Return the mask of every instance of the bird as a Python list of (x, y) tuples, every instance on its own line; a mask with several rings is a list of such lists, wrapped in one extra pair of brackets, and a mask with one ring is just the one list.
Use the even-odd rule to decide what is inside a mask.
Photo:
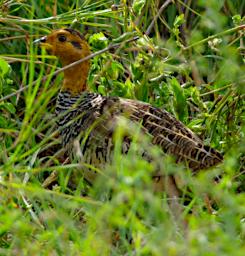
[[(139, 125), (143, 134), (148, 134), (151, 139), (151, 144), (159, 146), (163, 153), (173, 156), (177, 163), (182, 162), (187, 164), (188, 168), (195, 173), (200, 170), (207, 169), (222, 162), (223, 158), (222, 154), (213, 148), (205, 144), (198, 136), (166, 110), (155, 107), (147, 103), (133, 99), (129, 99), (113, 96), (106, 96), (90, 91), (87, 85), (87, 79), (90, 68), (90, 62), (88, 59), (65, 70), (64, 75), (63, 82), (57, 97), (56, 108), (57, 124), (62, 142), (62, 146), (74, 157), (74, 151), (79, 152), (80, 158), (85, 163), (92, 166), (100, 168), (112, 161), (115, 144), (113, 139), (113, 135), (121, 119), (127, 119), (131, 124)], [(63, 67), (81, 59), (85, 58), (91, 54), (90, 48), (84, 37), (79, 31), (69, 28), (64, 28), (51, 31), (52, 32), (34, 41), (45, 48), (48, 54), (56, 56), (60, 61)], [(131, 144), (131, 140), (130, 136), (124, 136), (122, 144), (122, 153), (127, 154)], [(88, 168), (84, 175), (85, 179), (91, 183), (96, 179), (97, 175), (93, 169)], [(142, 157), (148, 158), (147, 152), (143, 152)]]

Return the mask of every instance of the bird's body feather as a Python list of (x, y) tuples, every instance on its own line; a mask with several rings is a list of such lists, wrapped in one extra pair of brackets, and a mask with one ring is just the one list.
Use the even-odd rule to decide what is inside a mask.
[[(83, 161), (96, 167), (101, 167), (103, 164), (111, 162), (114, 147), (113, 136), (115, 130), (119, 122), (120, 118), (125, 118), (132, 122), (141, 126), (141, 131), (151, 136), (152, 143), (161, 147), (164, 152), (174, 156), (177, 162), (186, 162), (193, 171), (195, 171), (213, 166), (222, 160), (222, 155), (210, 147), (204, 145), (201, 139), (183, 124), (166, 111), (152, 106), (149, 104), (134, 100), (124, 99), (117, 97), (107, 97), (94, 93), (83, 92), (81, 95), (73, 96), (66, 92), (60, 92), (57, 101), (56, 113), (58, 116), (58, 124), (63, 141), (63, 145), (67, 147), (74, 147), (74, 141), (79, 139)], [(129, 149), (131, 140), (127, 135), (122, 147), (122, 153), (127, 153)]]

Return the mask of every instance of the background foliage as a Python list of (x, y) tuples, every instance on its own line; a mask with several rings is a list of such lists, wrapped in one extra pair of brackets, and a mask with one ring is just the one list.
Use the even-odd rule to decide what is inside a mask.
[[(0, 0), (0, 98), (0, 137), (0, 255), (155, 255), (240, 255), (244, 255), (245, 215), (244, 174), (245, 129), (244, 124), (244, 18), (245, 0), (154, 1), (150, 0), (112, 1), (107, 0), (61, 1), (12, 1)], [(68, 183), (70, 172), (75, 172), (81, 178), (78, 164), (66, 162), (55, 131), (54, 109), (56, 97), (63, 75), (43, 77), (59, 68), (57, 60), (40, 52), (32, 43), (33, 39), (46, 35), (51, 29), (70, 26), (81, 31), (88, 40), (93, 53), (111, 44), (120, 43), (120, 47), (97, 56), (91, 60), (91, 70), (88, 80), (89, 88), (104, 95), (113, 95), (141, 100), (158, 107), (167, 109), (194, 131), (202, 138), (225, 155), (225, 162), (220, 166), (193, 176), (181, 166), (175, 166), (169, 158), (162, 158), (158, 149), (149, 145), (147, 138), (140, 138), (135, 127), (135, 143), (127, 156), (123, 156), (116, 150), (113, 163), (106, 169), (92, 188), (80, 178), (75, 190)], [(184, 231), (168, 209), (166, 195), (158, 195), (152, 192), (150, 174), (155, 164), (163, 167), (165, 172), (175, 173), (180, 176), (183, 195), (179, 202), (186, 206), (182, 217), (188, 220), (188, 229)], [(138, 147), (147, 147), (155, 156), (154, 163), (150, 164), (137, 157)], [(125, 128), (123, 124), (116, 134), (119, 147)], [(208, 210), (204, 195), (212, 197), (212, 207)], [(57, 183), (47, 182), (52, 173), (58, 176)], [(131, 42), (126, 41), (136, 36), (140, 38)], [(216, 184), (214, 178), (220, 176)], [(13, 93), (12, 97), (4, 98)]]

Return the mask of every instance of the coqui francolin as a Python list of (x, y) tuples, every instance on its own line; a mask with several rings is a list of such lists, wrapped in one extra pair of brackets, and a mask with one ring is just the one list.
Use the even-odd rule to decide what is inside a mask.
[[(63, 83), (57, 98), (56, 113), (58, 117), (57, 122), (62, 140), (63, 146), (70, 152), (73, 150), (75, 142), (79, 141), (80, 152), (82, 153), (82, 161), (90, 165), (101, 168), (106, 163), (110, 163), (113, 156), (114, 145), (113, 134), (122, 116), (131, 122), (140, 125), (142, 132), (150, 135), (152, 144), (157, 145), (161, 148), (163, 152), (174, 156), (177, 162), (183, 162), (187, 163), (188, 167), (195, 172), (199, 170), (206, 169), (222, 162), (223, 158), (221, 154), (211, 147), (204, 145), (203, 141), (182, 123), (165, 110), (154, 107), (149, 104), (135, 100), (100, 95), (89, 91), (86, 82), (90, 66), (89, 60), (86, 60), (64, 71), (64, 78)], [(84, 38), (78, 31), (68, 28), (53, 31), (48, 35), (36, 40), (40, 45), (46, 49), (49, 54), (57, 56), (64, 67), (91, 54), (87, 43)], [(83, 175), (91, 184), (96, 176), (94, 171), (88, 168)], [(125, 155), (128, 151), (131, 143), (130, 137), (125, 136), (122, 146), (122, 151)], [(169, 194), (177, 194), (170, 191)]]

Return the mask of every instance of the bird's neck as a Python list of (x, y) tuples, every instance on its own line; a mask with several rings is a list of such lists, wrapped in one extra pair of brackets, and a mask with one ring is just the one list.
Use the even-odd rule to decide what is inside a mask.
[[(89, 66), (89, 61), (85, 61), (72, 67), (64, 71), (64, 78), (63, 83), (61, 89), (62, 93), (63, 91), (67, 91), (73, 96), (75, 96), (87, 90), (87, 79), (89, 71), (90, 65)], [(65, 66), (75, 61), (76, 60), (72, 61), (68, 61), (70, 62), (62, 61), (62, 66)]]

